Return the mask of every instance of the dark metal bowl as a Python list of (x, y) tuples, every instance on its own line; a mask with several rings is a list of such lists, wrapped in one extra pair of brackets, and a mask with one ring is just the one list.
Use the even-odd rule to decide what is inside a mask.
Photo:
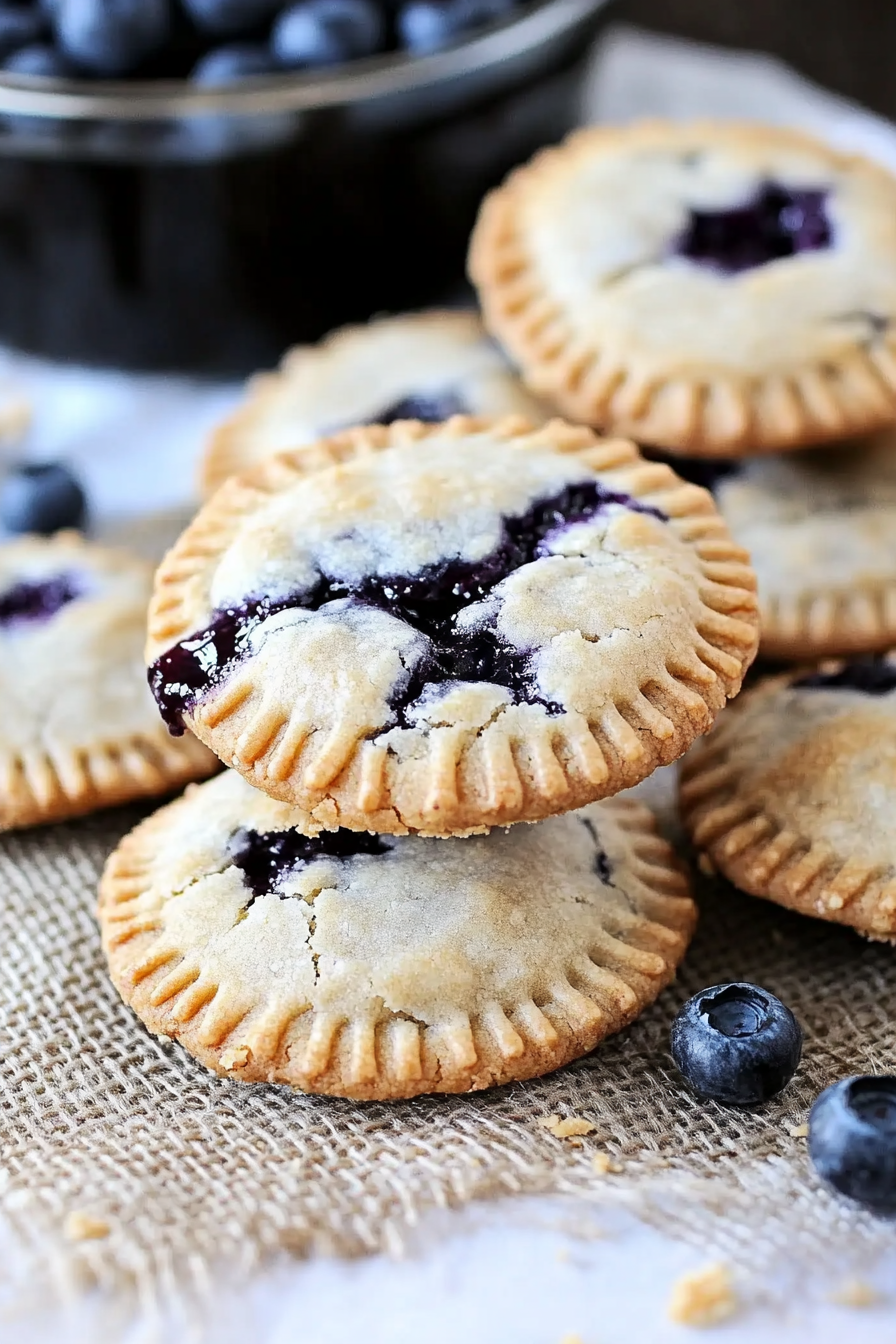
[(565, 133), (577, 118), (588, 49), (609, 0), (549, 0), (522, 10), (510, 21), (444, 53), (417, 59), (396, 55), (363, 61), (324, 75), (270, 76), (215, 91), (176, 82), (93, 84), (7, 78), (0, 82), (0, 339), (49, 356), (121, 366), (237, 372), (270, 362), (291, 342), (313, 340), (341, 323), (442, 300), (462, 283), (465, 246), (480, 198), (514, 165)]

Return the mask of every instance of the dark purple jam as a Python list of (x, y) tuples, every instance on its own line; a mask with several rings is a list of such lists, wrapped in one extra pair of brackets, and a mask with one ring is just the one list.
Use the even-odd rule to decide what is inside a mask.
[(309, 837), (294, 830), (265, 833), (242, 829), (233, 836), (229, 844), (229, 853), (234, 865), (241, 870), (244, 881), (253, 893), (249, 906), (257, 898), (276, 891), (282, 881), (302, 865), (324, 857), (343, 861), (358, 856), (371, 856), (389, 853), (394, 843), (378, 835), (341, 829)]
[(468, 408), (458, 394), (451, 389), (440, 392), (420, 392), (399, 400), (373, 415), (370, 419), (377, 423), (388, 424), (400, 420), (417, 420), (429, 423), (437, 423), (460, 414), (469, 414)]
[(873, 655), (849, 661), (837, 671), (831, 672), (816, 671), (792, 682), (794, 688), (807, 689), (849, 689), (872, 695), (883, 695), (896, 690), (896, 664), (883, 655)]
[(764, 182), (754, 199), (742, 206), (718, 211), (691, 210), (689, 224), (673, 245), (673, 254), (685, 257), (701, 265), (733, 274), (802, 252), (819, 250), (832, 245), (832, 231), (826, 210), (827, 192), (822, 189), (789, 189), (773, 182)]
[(253, 631), (265, 620), (288, 609), (318, 610), (327, 603), (340, 599), (386, 611), (427, 637), (427, 648), (390, 700), (396, 723), (406, 724), (405, 712), (429, 684), (478, 681), (501, 685), (518, 698), (537, 701), (530, 666), (531, 652), (509, 646), (487, 625), (469, 631), (456, 628), (456, 615), (472, 604), (483, 601), (505, 577), (548, 552), (545, 542), (561, 530), (594, 517), (613, 504), (666, 521), (663, 513), (626, 495), (609, 491), (594, 479), (564, 487), (555, 495), (534, 503), (524, 514), (503, 518), (501, 540), (491, 553), (475, 561), (449, 559), (430, 566), (413, 575), (373, 575), (356, 584), (320, 572), (313, 586), (284, 597), (255, 596), (238, 605), (217, 612), (209, 625), (166, 651), (149, 669), (149, 683), (165, 722), (173, 734), (183, 733), (183, 716), (211, 687), (220, 683), (244, 654)]
[(84, 586), (77, 576), (70, 574), (60, 574), (47, 579), (36, 581), (23, 580), (0, 594), (0, 629), (44, 622), (56, 615), (63, 607), (83, 595)]

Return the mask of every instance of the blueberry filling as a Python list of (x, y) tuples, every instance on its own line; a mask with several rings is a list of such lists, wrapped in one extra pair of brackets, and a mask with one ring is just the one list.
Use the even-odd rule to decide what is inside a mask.
[(184, 731), (183, 717), (210, 688), (220, 683), (247, 650), (250, 637), (263, 621), (288, 609), (318, 610), (331, 601), (348, 598), (356, 603), (388, 612), (427, 637), (428, 645), (403, 684), (395, 689), (389, 703), (396, 723), (406, 727), (406, 711), (420, 696), (427, 685), (460, 681), (496, 684), (530, 703), (547, 703), (537, 698), (530, 665), (532, 651), (507, 646), (494, 628), (458, 629), (455, 617), (468, 606), (484, 600), (505, 577), (549, 552), (543, 543), (562, 529), (593, 518), (613, 504), (666, 521), (663, 513), (626, 495), (609, 491), (595, 479), (566, 486), (555, 495), (536, 502), (523, 514), (502, 519), (502, 537), (492, 552), (477, 560), (447, 559), (411, 575), (373, 575), (356, 584), (320, 572), (312, 587), (278, 598), (259, 596), (217, 612), (208, 626), (173, 646), (151, 665), (147, 677), (165, 723), (176, 736)]
[(388, 853), (393, 844), (378, 835), (341, 829), (309, 837), (294, 830), (264, 833), (243, 829), (234, 834), (229, 843), (229, 855), (253, 894), (246, 908), (259, 897), (276, 892), (281, 883), (300, 866), (318, 859), (331, 858), (342, 861), (361, 855), (373, 856)]
[(75, 575), (61, 574), (45, 580), (35, 581), (23, 580), (0, 594), (0, 629), (47, 621), (59, 612), (62, 608), (82, 595), (84, 589)]
[(400, 420), (417, 420), (429, 423), (437, 423), (459, 414), (468, 414), (468, 408), (456, 393), (450, 390), (441, 392), (425, 392), (415, 393), (397, 401), (378, 412), (372, 418), (376, 423), (388, 424)]
[(691, 209), (688, 226), (673, 244), (673, 254), (685, 257), (701, 265), (733, 274), (802, 252), (819, 250), (831, 246), (832, 230), (826, 211), (827, 191), (820, 189), (790, 189), (773, 182), (764, 182), (752, 200), (743, 206), (717, 211)]
[(874, 655), (851, 660), (835, 672), (815, 671), (792, 682), (793, 688), (806, 689), (846, 689), (859, 691), (871, 695), (884, 695), (896, 689), (896, 664), (882, 655)]

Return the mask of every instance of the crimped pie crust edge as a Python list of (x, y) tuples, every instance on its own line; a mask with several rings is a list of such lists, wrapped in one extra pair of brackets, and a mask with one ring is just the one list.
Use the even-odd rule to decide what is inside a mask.
[(374, 999), (351, 1017), (289, 998), (289, 986), (263, 993), (253, 1005), (207, 977), (190, 949), (176, 949), (164, 940), (164, 903), (177, 894), (152, 892), (152, 861), (162, 852), (173, 813), (191, 807), (198, 789), (190, 788), (185, 797), (153, 814), (124, 839), (108, 861), (100, 884), (98, 912), (111, 978), (122, 998), (156, 1035), (174, 1037), (210, 1071), (241, 1082), (283, 1083), (303, 1091), (371, 1100), (392, 1100), (433, 1092), (458, 1093), (543, 1075), (592, 1050), (602, 1039), (629, 1024), (670, 982), (689, 942), (697, 916), (685, 870), (658, 832), (651, 812), (633, 799), (612, 799), (600, 805), (631, 844), (629, 868), (648, 889), (622, 938), (605, 934), (592, 957), (586, 947), (551, 988), (549, 1001), (500, 1002), (489, 998), (467, 1005), (447, 1004), (442, 1020), (427, 1023), (390, 1010)]
[(738, 889), (809, 916), (847, 925), (870, 939), (896, 942), (896, 867), (889, 873), (787, 825), (773, 797), (765, 801), (754, 792), (741, 793), (737, 758), (739, 721), (761, 697), (770, 697), (790, 685), (795, 673), (770, 678), (747, 691), (706, 739), (697, 745), (683, 762), (680, 775), (679, 800), (682, 823), (700, 854), (701, 868), (720, 873)]
[(705, 457), (732, 457), (802, 447), (868, 432), (896, 424), (896, 325), (868, 351), (858, 342), (849, 360), (833, 366), (810, 359), (788, 371), (788, 376), (740, 377), (716, 373), (708, 380), (697, 368), (691, 377), (640, 376), (615, 365), (611, 345), (599, 350), (594, 342), (577, 338), (560, 305), (545, 288), (517, 226), (516, 198), (549, 178), (556, 162), (571, 156), (587, 158), (594, 147), (628, 140), (632, 145), (654, 143), (658, 136), (718, 135), (721, 126), (730, 136), (767, 139), (824, 151), (835, 164), (859, 164), (866, 171), (885, 176), (883, 169), (861, 156), (842, 154), (805, 134), (750, 123), (699, 121), (678, 124), (646, 119), (628, 128), (588, 127), (571, 133), (561, 145), (542, 150), (484, 198), (470, 244), (467, 270), (478, 292), (485, 323), (521, 367), (526, 385), (569, 418), (667, 450)]
[(371, 741), (359, 741), (343, 769), (311, 793), (300, 785), (301, 755), (286, 778), (273, 778), (265, 769), (277, 741), (270, 734), (250, 760), (220, 728), (245, 705), (252, 676), (235, 676), (207, 696), (185, 719), (196, 734), (251, 783), (274, 797), (307, 809), (321, 825), (399, 834), (454, 835), (567, 811), (630, 787), (680, 755), (738, 689), (756, 650), (758, 624), (754, 577), (745, 551), (734, 544), (707, 491), (682, 482), (667, 465), (645, 462), (631, 442), (600, 440), (588, 429), (554, 421), (538, 429), (516, 416), (496, 421), (459, 416), (441, 425), (407, 422), (351, 430), (292, 453), (276, 455), (242, 477), (229, 480), (207, 504), (161, 564), (150, 609), (147, 662), (199, 627), (207, 615), (196, 596), (248, 514), (265, 498), (312, 471), (435, 436), (460, 438), (486, 430), (503, 442), (521, 442), (576, 456), (615, 487), (663, 510), (675, 534), (693, 548), (706, 583), (699, 592), (704, 611), (698, 649), (678, 650), (665, 668), (657, 668), (656, 684), (642, 686), (630, 705), (608, 706), (600, 724), (586, 725), (583, 716), (562, 715), (527, 747), (530, 759), (523, 765), (494, 731), (476, 757), (465, 742), (448, 743), (430, 752), (415, 808), (396, 806), (396, 773), (418, 767), (399, 762)]

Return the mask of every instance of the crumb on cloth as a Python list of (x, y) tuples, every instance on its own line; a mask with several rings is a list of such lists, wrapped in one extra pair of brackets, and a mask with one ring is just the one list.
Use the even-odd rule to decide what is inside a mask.
[(63, 1229), (65, 1237), (71, 1241), (81, 1241), (101, 1239), (109, 1235), (111, 1229), (109, 1223), (103, 1219), (79, 1210), (74, 1210), (69, 1212), (64, 1221)]
[(676, 1323), (701, 1328), (705, 1328), (722, 1322), (734, 1315), (738, 1308), (738, 1301), (734, 1290), (730, 1271), (725, 1264), (715, 1263), (683, 1275), (674, 1285), (667, 1311), (668, 1317)]
[(597, 1175), (603, 1175), (623, 1171), (622, 1163), (614, 1159), (607, 1152), (601, 1151), (592, 1154), (591, 1161), (592, 1172)]
[(562, 1118), (558, 1115), (554, 1114), (540, 1118), (538, 1123), (556, 1137), (562, 1139), (588, 1135), (596, 1129), (595, 1125), (581, 1117), (574, 1117)]
[(836, 1305), (854, 1308), (864, 1308), (879, 1304), (882, 1298), (877, 1290), (870, 1284), (858, 1278), (853, 1278), (845, 1281), (829, 1294), (828, 1301)]

